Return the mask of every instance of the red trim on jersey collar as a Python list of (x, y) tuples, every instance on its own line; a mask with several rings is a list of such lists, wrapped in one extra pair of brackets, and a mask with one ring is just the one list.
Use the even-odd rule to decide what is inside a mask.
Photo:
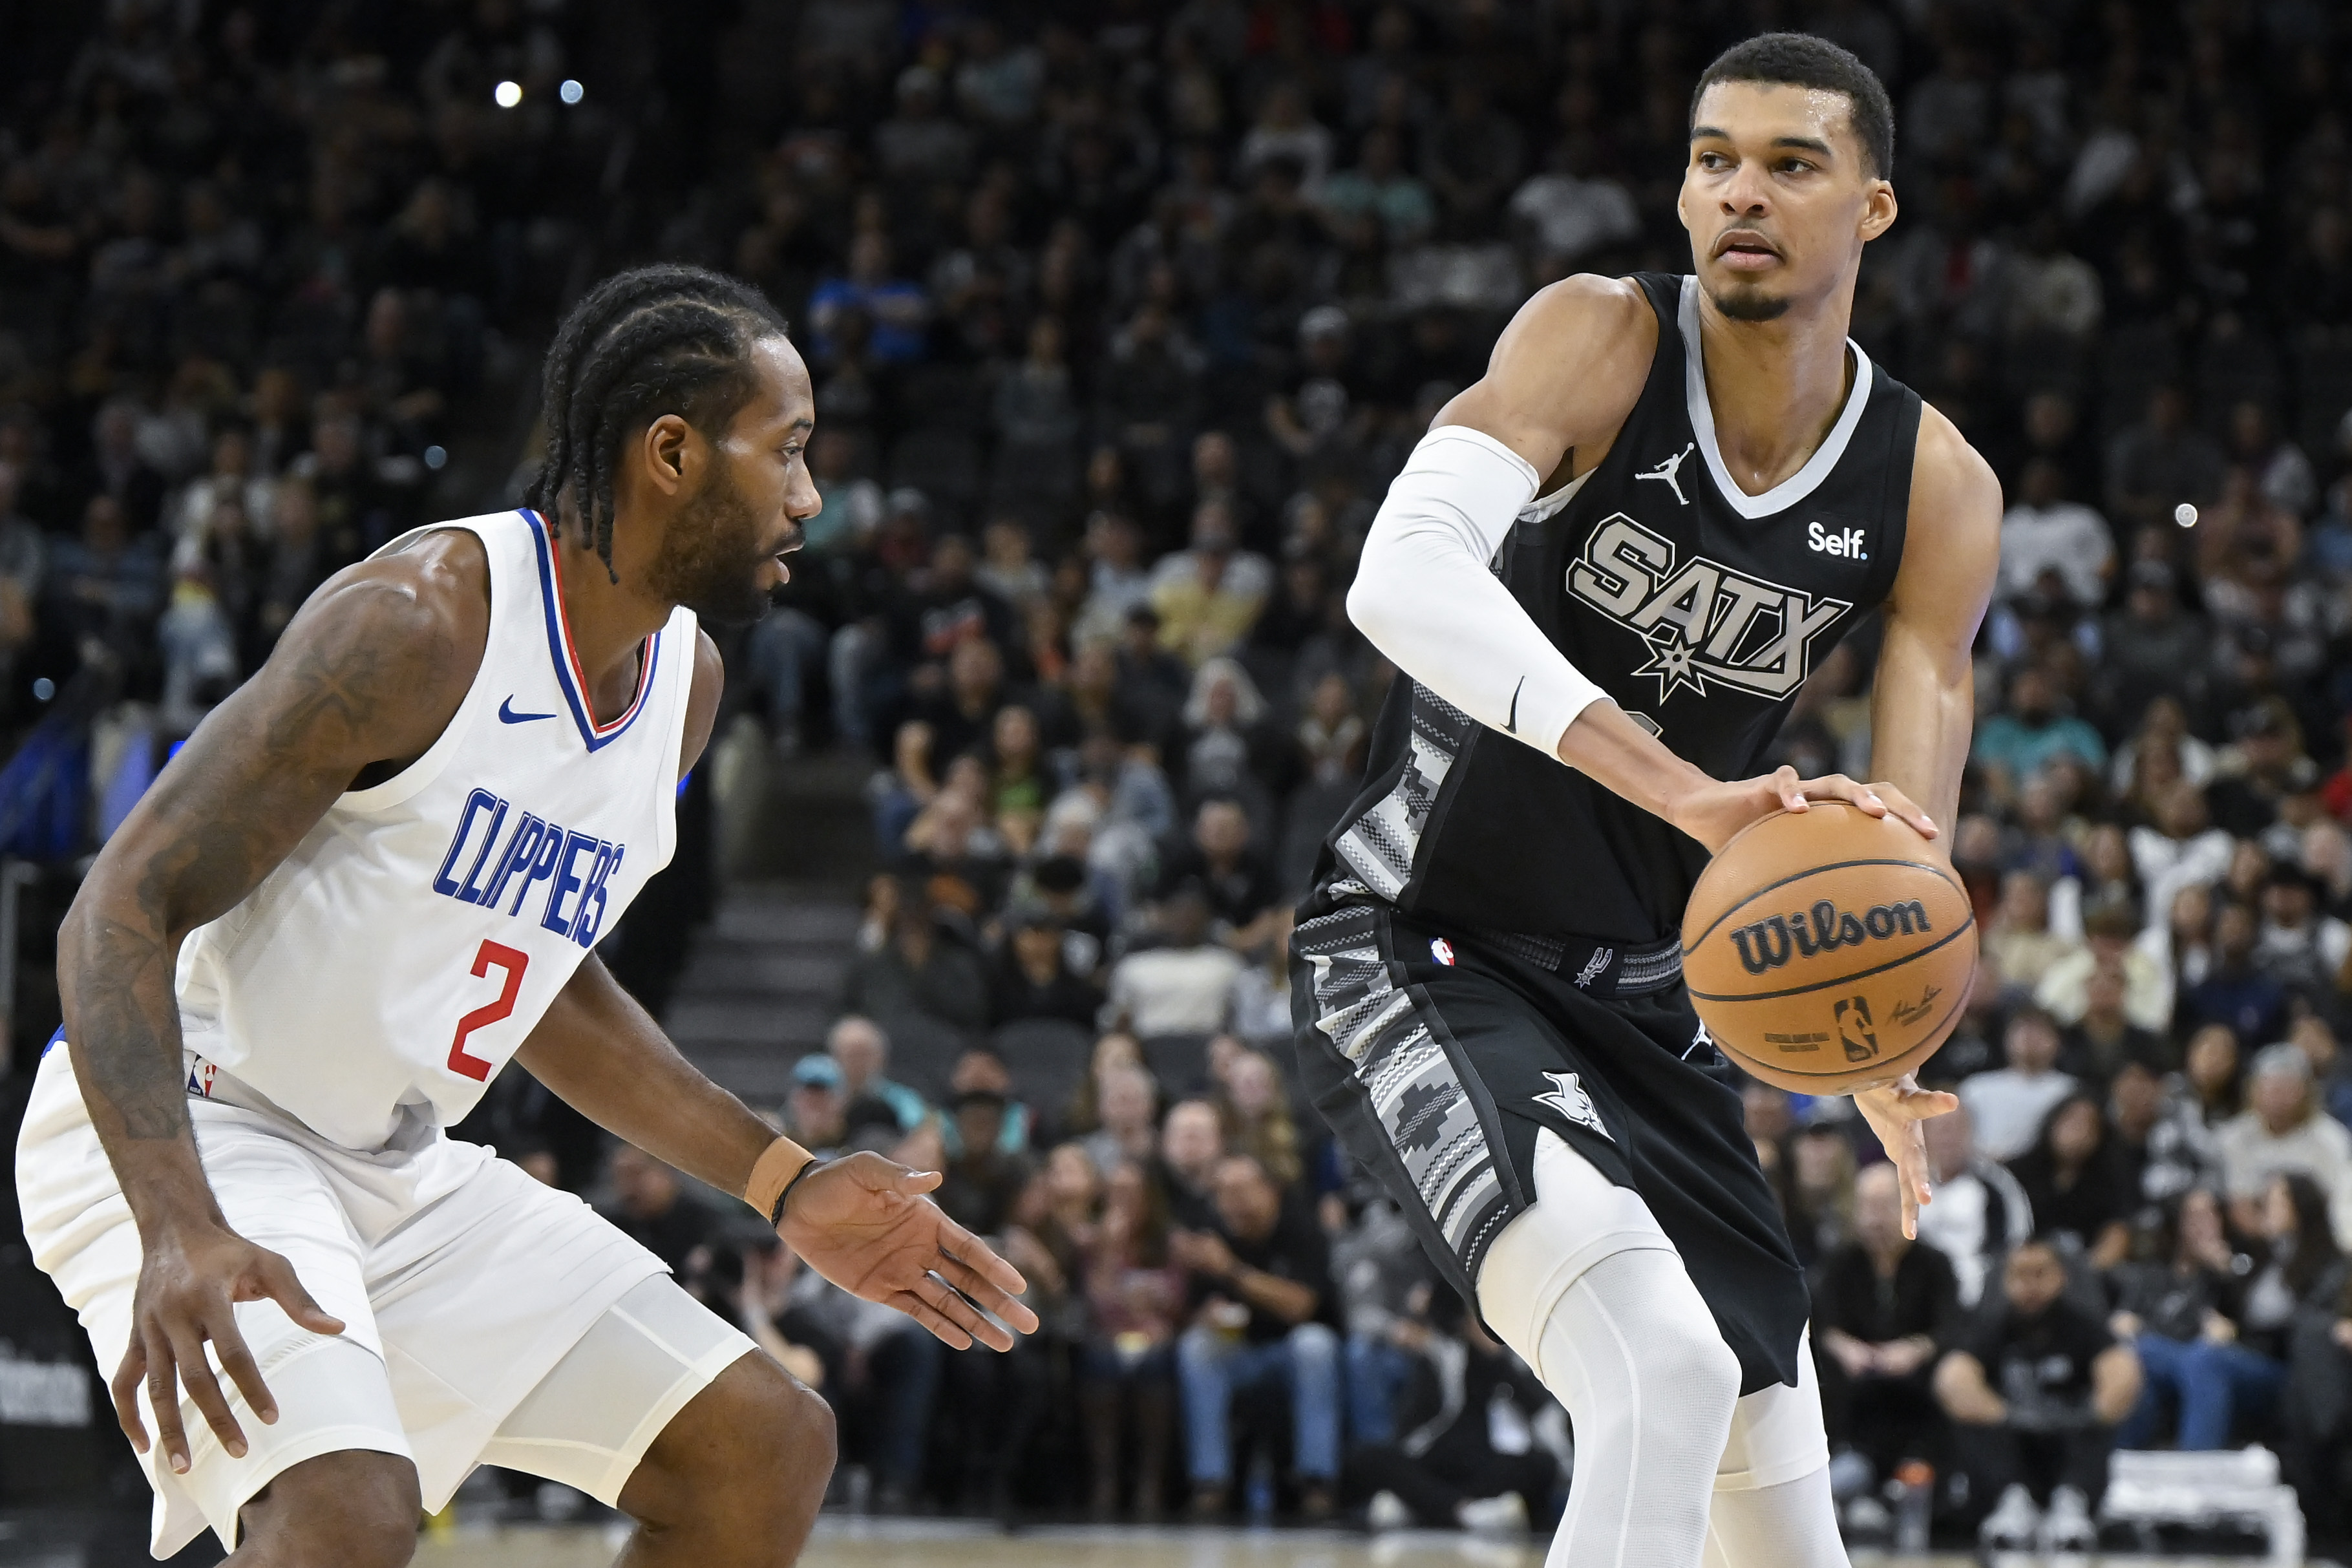
[(629, 706), (611, 721), (598, 724), (587, 698), (588, 685), (563, 610), (559, 542), (544, 516), (529, 509), (520, 509), (530, 524), (538, 560), (551, 654), (559, 683), (589, 749), (593, 751), (617, 738), (641, 710), (651, 689), (659, 650), (659, 633), (648, 636), (641, 646), (637, 683)]

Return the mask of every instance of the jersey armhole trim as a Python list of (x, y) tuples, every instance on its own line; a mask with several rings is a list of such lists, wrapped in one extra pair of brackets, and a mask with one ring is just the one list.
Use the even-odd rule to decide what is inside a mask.
[[(681, 768), (683, 739), (690, 715), (692, 690), (698, 662), (698, 617), (682, 606), (676, 609), (660, 637), (673, 644), (670, 678), (675, 687), (670, 721), (664, 726), (667, 765), (663, 774), (663, 799), (657, 808), (657, 866), (666, 868), (674, 856), (677, 840), (677, 805), (688, 774)], [(708, 762), (717, 736), (706, 745), (703, 762)]]
[(1925, 401), (1908, 388), (1898, 388), (1904, 401), (1894, 416), (1881, 512), (1886, 522), (1872, 593), (1875, 604), (1883, 606), (1893, 595), (1907, 539), (1909, 504), (1915, 488), (1919, 433)]
[[(338, 797), (331, 810), (368, 815), (399, 805), (431, 784), (437, 778), (472, 729), (481, 693), (481, 667), (479, 663), (457, 710), (430, 747), (411, 764), (387, 780), (362, 790), (348, 791)], [(478, 526), (478, 518), (445, 521), (409, 531), (372, 554), (372, 559), (413, 538), (441, 530), (464, 530), (478, 538), (485, 552), (485, 589), (490, 599), (481, 660), (486, 665), (496, 631), (499, 574), (496, 559), (498, 542)]]

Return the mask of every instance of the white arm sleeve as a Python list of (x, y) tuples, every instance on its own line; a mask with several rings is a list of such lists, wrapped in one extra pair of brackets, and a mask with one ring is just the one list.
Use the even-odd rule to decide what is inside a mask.
[(1374, 520), (1348, 601), (1349, 616), (1371, 643), (1402, 671), (1476, 720), (1554, 758), (1563, 732), (1585, 707), (1607, 695), (1566, 660), (1488, 566), (1539, 480), (1530, 465), (1493, 437), (1463, 426), (1434, 428), (1417, 445)]

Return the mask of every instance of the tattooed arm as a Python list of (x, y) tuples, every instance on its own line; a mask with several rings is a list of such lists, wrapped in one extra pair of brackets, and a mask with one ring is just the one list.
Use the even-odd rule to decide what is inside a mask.
[(343, 791), (389, 776), (430, 747), (457, 710), (479, 665), (488, 622), (488, 561), (473, 534), (453, 530), (428, 535), (398, 554), (348, 569), (323, 585), (289, 626), (268, 663), (205, 720), (100, 853), (60, 930), (58, 968), (68, 1049), (94, 1124), (139, 1226), (143, 1254), (130, 1345), (112, 1385), (119, 1419), (142, 1453), (147, 1446), (134, 1392), (143, 1377), (169, 1463), (183, 1472), (188, 1464), (175, 1373), (232, 1456), (247, 1447), (204, 1354), (206, 1339), (257, 1416), (273, 1422), (277, 1411), (234, 1324), (232, 1302), (272, 1298), (302, 1325), (330, 1334), (342, 1328), (308, 1296), (285, 1259), (230, 1232), (204, 1175), (186, 1109), (175, 973), (179, 947), (190, 931), (230, 910), (290, 853)]

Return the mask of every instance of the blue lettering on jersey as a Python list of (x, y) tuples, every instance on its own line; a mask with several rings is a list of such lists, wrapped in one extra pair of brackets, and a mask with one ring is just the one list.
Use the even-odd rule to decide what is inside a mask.
[[(432, 883), (434, 892), (468, 903), (494, 908), (506, 900), (505, 914), (516, 917), (534, 887), (547, 883), (547, 894), (538, 918), (541, 927), (592, 948), (601, 931), (608, 904), (607, 882), (622, 865), (626, 847), (522, 811), (501, 844), (500, 832), (510, 813), (510, 802), (478, 787), (467, 796), (449, 848)], [(462, 862), (466, 868), (461, 879), (456, 874)]]

